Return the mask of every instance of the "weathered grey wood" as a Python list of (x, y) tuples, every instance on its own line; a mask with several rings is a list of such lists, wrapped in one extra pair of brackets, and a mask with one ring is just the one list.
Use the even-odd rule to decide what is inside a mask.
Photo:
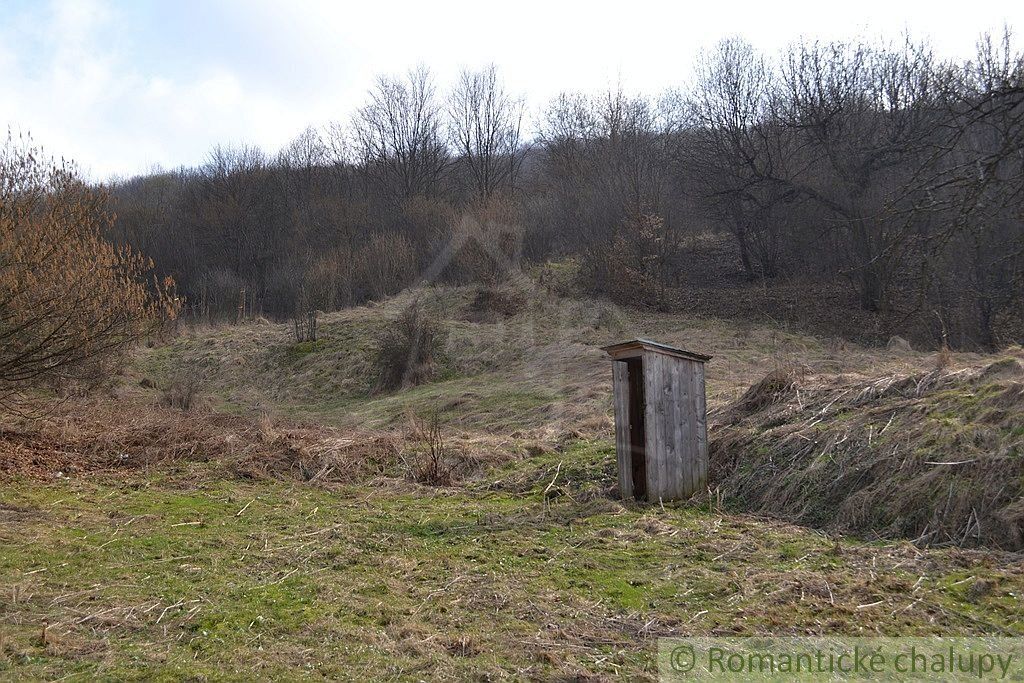
[(630, 341), (603, 347), (602, 349), (615, 358), (625, 357), (629, 355), (638, 355), (646, 351), (655, 351), (667, 355), (705, 362), (713, 357), (680, 349), (646, 339), (636, 339)]
[(664, 464), (662, 458), (655, 456), (662, 452), (662, 446), (659, 427), (661, 421), (658, 414), (658, 392), (660, 388), (659, 382), (654, 378), (658, 374), (659, 366), (658, 359), (655, 354), (644, 353), (643, 362), (646, 404), (645, 409), (645, 425), (646, 429), (645, 440), (647, 462), (647, 500), (652, 501), (657, 501), (661, 491)]
[(700, 412), (703, 399), (702, 386), (698, 374), (702, 372), (703, 364), (686, 360), (687, 367), (685, 373), (688, 386), (688, 403), (686, 407), (686, 424), (688, 433), (685, 442), (688, 449), (687, 456), (690, 467), (690, 480), (685, 495), (688, 496), (699, 490), (701, 483), (701, 451), (699, 439), (700, 429)]
[(633, 498), (633, 493), (629, 409), (629, 383), (627, 364), (623, 361), (613, 361), (613, 396), (615, 419), (616, 445), (620, 493), (623, 498)]
[(664, 496), (665, 500), (673, 500), (679, 496), (680, 482), (684, 475), (683, 470), (683, 454), (680, 448), (682, 432), (679, 423), (680, 412), (678, 399), (680, 386), (676, 358), (666, 358), (664, 384), (665, 398), (668, 409), (666, 413), (669, 419), (665, 427), (665, 439), (668, 444), (665, 451), (666, 471), (666, 491)]
[(682, 415), (680, 399), (681, 385), (679, 371), (679, 359), (669, 356), (664, 356), (665, 373), (662, 379), (667, 421), (665, 428), (666, 448), (665, 452), (666, 470), (666, 477), (664, 500), (674, 500), (679, 497), (685, 474), (684, 469), (684, 446), (680, 421)]
[(705, 377), (705, 368), (703, 363), (695, 363), (697, 367), (695, 373), (697, 384), (698, 402), (697, 409), (698, 479), (695, 483), (695, 490), (703, 490), (707, 488), (708, 468), (708, 456), (707, 417)]
[[(616, 447), (620, 486), (624, 497), (644, 497), (651, 502), (666, 501), (688, 497), (706, 486), (707, 469), (706, 399), (705, 394), (704, 363), (710, 357), (643, 340), (606, 347), (613, 359), (616, 415)], [(641, 382), (637, 383), (637, 373), (642, 373)]]
[(690, 456), (690, 449), (687, 440), (690, 434), (688, 409), (691, 403), (690, 398), (690, 385), (687, 373), (688, 367), (685, 360), (680, 360), (675, 364), (674, 371), (677, 386), (673, 398), (677, 408), (676, 426), (680, 435), (679, 442), (679, 457), (681, 469), (681, 477), (677, 480), (676, 493), (677, 497), (681, 497), (689, 490), (692, 480), (692, 460)]

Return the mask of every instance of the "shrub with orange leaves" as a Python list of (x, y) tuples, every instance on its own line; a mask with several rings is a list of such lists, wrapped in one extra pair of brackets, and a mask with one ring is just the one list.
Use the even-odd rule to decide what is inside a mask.
[(153, 262), (126, 246), (114, 244), (103, 237), (113, 221), (105, 191), (90, 187), (79, 178), (73, 165), (48, 159), (29, 139), (9, 137), (0, 151), (0, 410), (16, 410), (26, 390), (67, 384), (90, 385), (104, 378), (126, 347), (152, 330), (154, 326), (174, 318), (180, 308), (170, 279), (159, 281), (153, 273)]

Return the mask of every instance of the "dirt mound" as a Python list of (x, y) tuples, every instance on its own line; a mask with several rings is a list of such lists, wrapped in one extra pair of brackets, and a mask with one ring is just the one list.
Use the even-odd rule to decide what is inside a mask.
[(730, 408), (734, 417), (749, 415), (771, 405), (787, 399), (793, 396), (796, 386), (797, 373), (793, 369), (782, 368), (773, 370), (748, 389), (744, 393)]
[(474, 297), (467, 305), (461, 319), (473, 322), (492, 322), (516, 315), (526, 309), (527, 299), (523, 292), (511, 287), (481, 286), (477, 291)]
[(711, 486), (719, 488), (727, 501), (744, 510), (768, 514), (805, 524), (873, 536), (904, 537), (929, 545), (982, 545), (1013, 549), (1024, 549), (1024, 381), (1016, 358), (1005, 358), (983, 367), (889, 376), (866, 382), (801, 383), (774, 372), (750, 389), (737, 403), (722, 412), (711, 430), (710, 461)]

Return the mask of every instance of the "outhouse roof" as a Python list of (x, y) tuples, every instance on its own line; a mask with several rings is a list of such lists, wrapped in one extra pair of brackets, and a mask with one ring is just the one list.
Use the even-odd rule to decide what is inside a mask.
[(602, 349), (614, 357), (623, 355), (631, 351), (650, 351), (700, 362), (706, 362), (710, 360), (711, 356), (688, 351), (650, 340), (639, 338), (603, 347)]

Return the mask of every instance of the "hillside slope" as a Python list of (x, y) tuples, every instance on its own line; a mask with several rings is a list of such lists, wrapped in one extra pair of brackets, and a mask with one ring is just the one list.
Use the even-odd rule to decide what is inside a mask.
[[(774, 327), (618, 307), (605, 301), (563, 298), (524, 280), (499, 292), (473, 287), (416, 289), (377, 305), (324, 315), (317, 343), (295, 344), (289, 326), (258, 323), (228, 328), (195, 330), (165, 347), (142, 351), (138, 370), (163, 385), (190, 367), (201, 373), (201, 386), (220, 409), (329, 426), (344, 436), (353, 430), (382, 430), (408, 440), (413, 417), (437, 412), (460, 460), (455, 469), (468, 477), (482, 468), (584, 437), (610, 441), (612, 432), (610, 368), (600, 346), (632, 337), (645, 337), (714, 355), (707, 369), (711, 426), (712, 482), (733, 510), (772, 514), (798, 523), (868, 535), (919, 539), (921, 543), (1021, 547), (1021, 419), (1019, 356), (948, 355), (864, 347), (837, 340), (824, 340)], [(376, 391), (372, 359), (377, 337), (415, 300), (449, 334), (440, 375), (435, 381), (403, 391)], [(504, 301), (492, 310), (479, 302)]]
[[(335, 425), (386, 428), (402, 423), (408, 411), (439, 410), (454, 428), (550, 435), (560, 432), (610, 433), (610, 367), (600, 346), (640, 336), (714, 355), (708, 369), (709, 406), (722, 406), (738, 397), (752, 383), (773, 367), (801, 366), (809, 374), (869, 378), (875, 374), (925, 369), (931, 361), (929, 353), (890, 353), (838, 340), (825, 340), (769, 324), (730, 322), (694, 315), (669, 314), (617, 306), (605, 300), (563, 298), (525, 280), (504, 290), (516, 303), (513, 311), (479, 310), (479, 287), (429, 288), (407, 292), (378, 304), (321, 315), (318, 341), (296, 345), (290, 325), (255, 322), (236, 326), (190, 329), (167, 345), (140, 351), (132, 376), (135, 381), (147, 378), (159, 388), (184, 375), (193, 374), (215, 407), (238, 412), (313, 420)], [(419, 301), (449, 332), (441, 376), (429, 384), (399, 392), (375, 392), (372, 354), (378, 337), (412, 301)]]

